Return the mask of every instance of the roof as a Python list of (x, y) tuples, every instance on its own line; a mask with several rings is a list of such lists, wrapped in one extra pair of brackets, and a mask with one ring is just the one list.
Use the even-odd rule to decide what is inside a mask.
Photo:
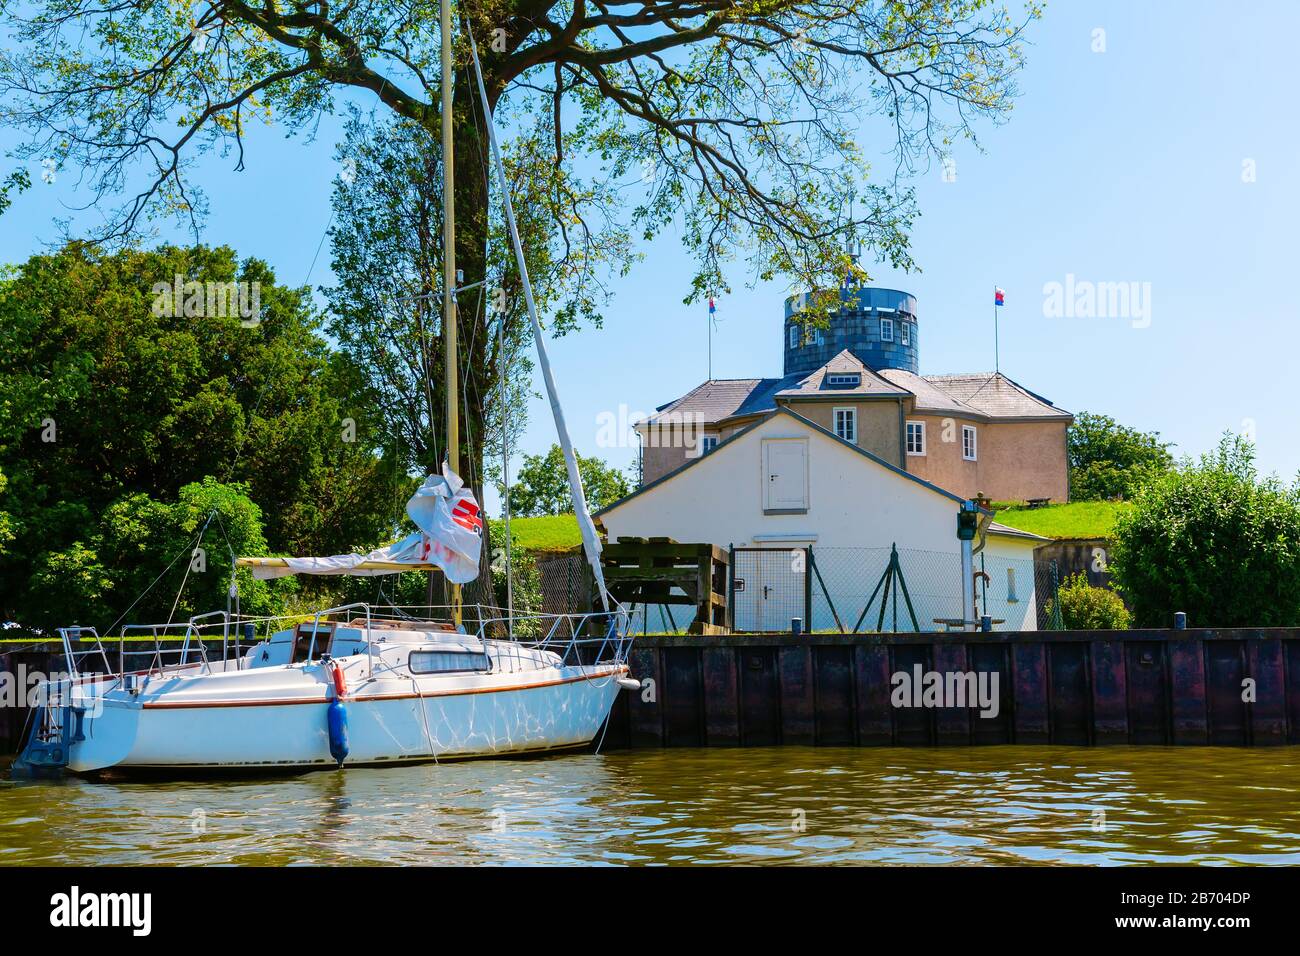
[[(599, 517), (680, 475), (740, 439), (771, 418), (777, 415), (787, 415), (821, 435), (849, 449), (894, 473), (955, 502), (962, 503), (965, 499), (893, 464), (869, 451), (841, 438), (823, 427), (786, 407), (780, 406), (766, 411), (758, 420), (737, 431), (718, 444), (710, 454), (688, 459), (684, 464), (597, 511), (593, 517)], [(980, 508), (984, 513), (992, 516), (992, 511)], [(1016, 531), (1017, 535), (1026, 533)]]
[(895, 385), (904, 388), (915, 396), (915, 410), (919, 412), (933, 412), (946, 415), (970, 415), (973, 410), (970, 406), (964, 405), (942, 389), (932, 384), (925, 378), (909, 371), (898, 369), (883, 369), (880, 374)]
[[(700, 414), (705, 422), (712, 422), (732, 416), (751, 393), (764, 382), (780, 381), (771, 379), (725, 379), (707, 381), (676, 400), (658, 408), (654, 414), (640, 424), (653, 424), (670, 415), (680, 416)], [(669, 421), (681, 420), (674, 418)]]
[(1042, 418), (1068, 420), (1074, 417), (1068, 412), (1056, 407), (1048, 400), (1031, 392), (1000, 373), (995, 372), (930, 376), (924, 377), (926, 381), (957, 401), (991, 418)]
[[(815, 371), (774, 378), (710, 380), (657, 410), (654, 415), (637, 424), (677, 423), (684, 419), (710, 425), (729, 418), (762, 414), (777, 408), (777, 400), (794, 401), (855, 397), (861, 399), (915, 396), (915, 411), (980, 419), (1071, 421), (1071, 414), (999, 373), (981, 373), (923, 376), (901, 369), (873, 370), (846, 348)], [(859, 373), (860, 383), (853, 387), (829, 386), (827, 376), (837, 373)]]
[(1022, 538), (1027, 540), (1048, 541), (1052, 539), (1030, 532), (1004, 525), (995, 521), (989, 523), (987, 530), (988, 533), (1007, 537)]

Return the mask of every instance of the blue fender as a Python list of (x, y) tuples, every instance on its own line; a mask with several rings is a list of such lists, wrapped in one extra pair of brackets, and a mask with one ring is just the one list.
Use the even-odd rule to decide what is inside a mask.
[(346, 707), (336, 698), (327, 707), (327, 721), (329, 737), (329, 748), (340, 769), (349, 753), (348, 726)]

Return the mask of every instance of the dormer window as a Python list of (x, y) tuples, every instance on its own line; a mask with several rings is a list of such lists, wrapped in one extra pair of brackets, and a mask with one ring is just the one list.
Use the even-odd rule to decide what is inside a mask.
[(835, 388), (849, 388), (858, 387), (861, 383), (861, 378), (860, 373), (828, 373), (826, 377), (826, 383), (828, 387)]

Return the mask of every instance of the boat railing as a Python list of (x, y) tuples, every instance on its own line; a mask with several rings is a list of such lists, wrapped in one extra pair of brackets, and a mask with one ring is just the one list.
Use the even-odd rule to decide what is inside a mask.
[[(162, 675), (170, 671), (197, 668), (198, 673), (205, 674), (210, 672), (210, 664), (203, 639), (205, 630), (228, 627), (228, 615), (222, 610), (193, 617), (185, 622), (162, 624), (129, 624), (121, 629), (119, 648), (119, 675), (133, 674)], [(128, 648), (128, 642), (146, 643), (152, 639), (152, 647)], [(200, 623), (209, 618), (221, 618), (210, 624)], [(164, 641), (173, 644), (179, 639), (180, 646), (164, 646)], [(146, 659), (143, 666), (139, 666), (141, 658)]]
[[(106, 649), (100, 636), (94, 627), (73, 626), (57, 629), (62, 645), (69, 673), (74, 679), (84, 675), (82, 662), (94, 657), (99, 657), (103, 662), (103, 671), (96, 670), (90, 673), (114, 674)], [(85, 642), (87, 636), (94, 641), (94, 647), (74, 649), (74, 641), (79, 645)]]

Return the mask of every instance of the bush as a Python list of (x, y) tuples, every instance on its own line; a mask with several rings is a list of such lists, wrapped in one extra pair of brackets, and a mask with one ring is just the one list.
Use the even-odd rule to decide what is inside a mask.
[[(1065, 580), (1059, 589), (1059, 600), (1063, 628), (1073, 630), (1126, 630), (1132, 625), (1132, 616), (1117, 593), (1109, 589), (1090, 585), (1085, 572), (1081, 572)], [(1046, 609), (1049, 620), (1055, 611), (1056, 597), (1047, 601)]]
[(1255, 471), (1253, 447), (1242, 438), (1226, 435), (1215, 452), (1194, 463), (1187, 461), (1138, 493), (1131, 507), (1117, 517), (1110, 558), (1112, 575), (1132, 610), (1138, 627), (1169, 626), (1174, 611), (1186, 611), (1192, 626), (1300, 626), (1300, 486), (1287, 486), (1275, 477), (1260, 480)]

